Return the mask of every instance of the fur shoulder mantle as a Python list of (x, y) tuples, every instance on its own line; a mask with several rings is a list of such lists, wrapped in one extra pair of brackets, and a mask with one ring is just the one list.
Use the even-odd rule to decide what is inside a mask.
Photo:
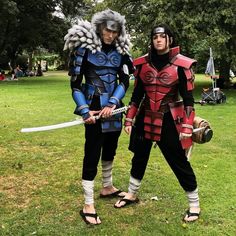
[[(65, 42), (64, 46), (64, 50), (70, 49), (68, 50), (72, 51), (75, 47), (79, 47), (88, 49), (92, 51), (92, 53), (96, 53), (96, 51), (101, 51), (102, 44), (100, 39), (96, 32), (95, 28), (89, 21), (85, 20), (80, 20), (79, 19), (78, 24), (72, 26), (68, 31), (64, 38)], [(125, 34), (121, 34), (117, 39), (115, 43), (117, 51), (122, 55), (127, 54), (129, 55), (129, 51), (130, 41), (128, 35)]]

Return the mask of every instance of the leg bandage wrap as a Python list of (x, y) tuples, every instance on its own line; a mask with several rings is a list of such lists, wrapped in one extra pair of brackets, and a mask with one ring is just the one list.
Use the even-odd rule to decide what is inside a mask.
[(133, 178), (131, 175), (130, 178), (128, 190), (129, 193), (136, 194), (139, 189), (141, 184), (141, 180)]
[(189, 203), (189, 207), (192, 208), (192, 207), (199, 208), (200, 206), (199, 202), (198, 189), (196, 188), (195, 190), (190, 192), (186, 191), (186, 195), (188, 199)]
[(91, 181), (87, 180), (82, 180), (82, 184), (84, 192), (85, 204), (91, 205), (89, 204), (94, 204), (94, 180)]
[(112, 182), (112, 167), (113, 161), (103, 161), (102, 159), (102, 181), (103, 187), (113, 186), (111, 185), (113, 185)]

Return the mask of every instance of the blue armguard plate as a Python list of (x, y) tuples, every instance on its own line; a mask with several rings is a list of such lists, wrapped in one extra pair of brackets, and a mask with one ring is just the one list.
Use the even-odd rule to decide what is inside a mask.
[(112, 103), (117, 105), (119, 104), (121, 99), (125, 96), (125, 89), (123, 84), (122, 83), (118, 85), (113, 94), (110, 98), (109, 101), (109, 103)]
[(81, 116), (82, 115), (86, 113), (89, 112), (89, 107), (86, 102), (84, 94), (79, 90), (75, 90), (72, 95), (75, 102), (77, 106), (76, 109), (76, 115), (78, 112)]

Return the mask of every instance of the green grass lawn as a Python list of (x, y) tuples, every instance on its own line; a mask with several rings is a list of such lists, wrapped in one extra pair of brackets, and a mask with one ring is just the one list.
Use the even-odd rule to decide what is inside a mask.
[[(170, 169), (167, 165), (158, 148), (152, 150), (150, 160), (139, 193), (140, 203), (123, 209), (115, 209), (113, 205), (117, 199), (104, 200), (99, 198), (99, 192), (101, 185), (101, 170), (100, 165), (96, 179), (95, 190), (96, 209), (102, 221), (102, 225), (95, 227), (88, 227), (81, 219), (79, 211), (83, 205), (83, 194), (80, 181), (83, 156), (84, 134), (84, 126), (78, 126), (46, 132), (28, 133), (20, 133), (20, 128), (54, 124), (72, 120), (76, 118), (73, 112), (75, 106), (71, 96), (68, 77), (65, 72), (48, 72), (42, 77), (21, 78), (17, 81), (0, 82), (0, 231), (0, 235), (132, 235), (163, 235), (168, 236), (181, 235), (232, 235), (236, 235), (236, 188), (235, 184), (236, 170), (236, 122), (235, 118), (236, 104), (236, 90), (226, 90), (227, 102), (223, 104), (211, 105), (195, 105), (197, 115), (207, 119), (211, 124), (214, 131), (213, 139), (209, 143), (195, 145), (192, 155), (191, 162), (197, 176), (202, 212), (198, 222), (191, 224), (183, 224), (182, 219), (184, 212), (188, 206), (184, 193)], [(127, 135), (122, 132), (117, 152), (113, 174), (114, 184), (123, 190), (127, 190), (132, 153), (127, 150), (129, 140)], [(194, 95), (196, 100), (200, 100), (202, 87), (211, 87), (211, 81), (202, 75), (197, 75)], [(127, 104), (131, 95), (133, 84), (133, 80), (124, 101)], [(157, 202), (150, 199), (157, 195)]]

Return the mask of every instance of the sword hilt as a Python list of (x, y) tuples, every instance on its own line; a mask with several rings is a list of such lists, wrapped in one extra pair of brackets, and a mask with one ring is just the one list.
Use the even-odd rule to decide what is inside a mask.
[(118, 114), (124, 112), (128, 110), (129, 106), (123, 106), (123, 107), (113, 110), (112, 115)]
[[(124, 112), (128, 110), (129, 106), (124, 106), (120, 108), (118, 108), (112, 111), (112, 115), (114, 115)], [(98, 114), (97, 116), (94, 116), (95, 120), (97, 120), (101, 118)]]

